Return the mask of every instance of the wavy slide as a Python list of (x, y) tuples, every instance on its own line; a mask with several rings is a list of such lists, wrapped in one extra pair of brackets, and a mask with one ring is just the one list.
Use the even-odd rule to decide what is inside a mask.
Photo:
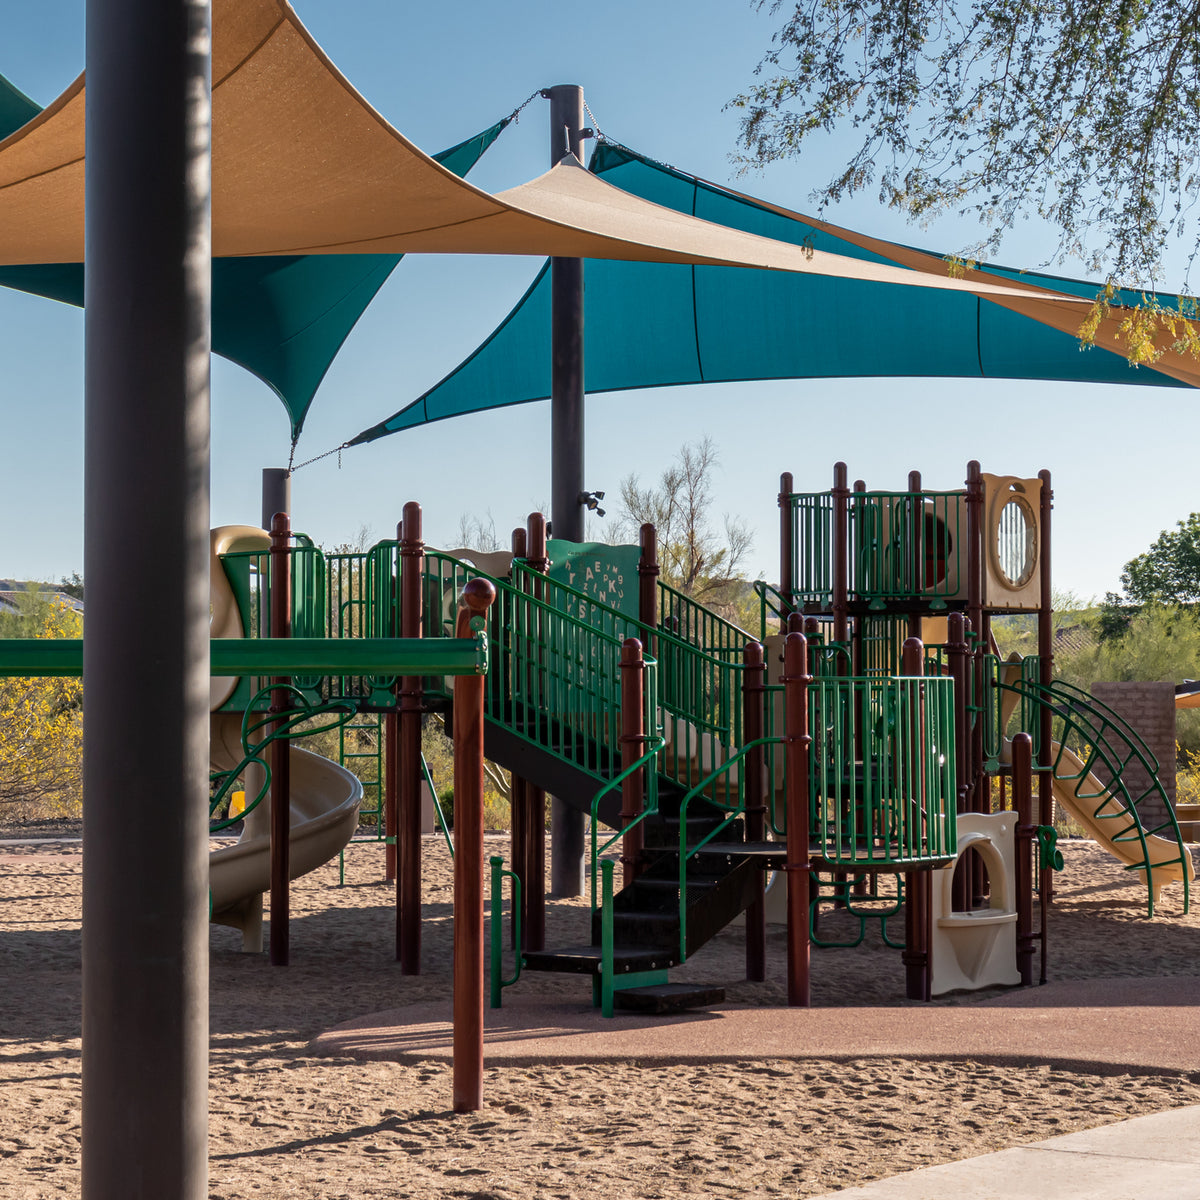
[[(356, 831), (363, 792), (360, 781), (338, 763), (291, 745), (290, 750), (290, 823), (289, 878), (297, 878), (328, 862), (345, 847)], [(270, 794), (246, 818), (239, 842), (210, 854), (210, 886), (213, 922), (242, 930), (244, 951), (262, 951), (262, 898), (270, 883)], [(219, 557), (228, 552), (269, 550), (270, 534), (252, 526), (225, 526), (212, 530), (210, 537), (210, 570), (211, 636), (217, 638), (244, 637), (238, 606)], [(212, 678), (210, 694), (211, 722), (211, 769), (218, 771), (234, 769), (242, 759), (241, 729), (242, 713), (216, 711), (236, 689), (236, 679)], [(247, 792), (256, 792), (262, 781), (248, 780)], [(251, 767), (246, 773), (251, 776), (261, 772), (262, 767)]]

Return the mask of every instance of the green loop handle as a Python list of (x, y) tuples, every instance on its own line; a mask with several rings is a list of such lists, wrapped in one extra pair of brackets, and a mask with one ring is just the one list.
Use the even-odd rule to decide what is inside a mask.
[(1046, 870), (1062, 871), (1064, 864), (1063, 854), (1057, 847), (1058, 834), (1053, 826), (1038, 826), (1036, 833), (1039, 849), (1039, 861), (1041, 869)]

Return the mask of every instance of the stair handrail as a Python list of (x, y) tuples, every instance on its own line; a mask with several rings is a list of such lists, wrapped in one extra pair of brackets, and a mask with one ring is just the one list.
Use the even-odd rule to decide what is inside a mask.
[(686, 961), (687, 905), (686, 875), (687, 863), (746, 810), (745, 781), (740, 771), (737, 786), (739, 799), (736, 805), (725, 804), (710, 796), (705, 796), (706, 803), (725, 812), (727, 816), (689, 851), (687, 843), (687, 812), (692, 800), (701, 795), (723, 775), (728, 773), (752, 751), (758, 747), (770, 744), (781, 744), (786, 740), (781, 736), (763, 736), (745, 744), (731, 757), (724, 761), (685, 794), (680, 804), (679, 859), (680, 962)]
[[(1134, 728), (1116, 711), (1075, 685), (1059, 679), (1047, 684), (1021, 679), (1017, 684), (993, 683), (996, 689), (1028, 694), (1049, 708), (1063, 722), (1064, 732), (1051, 772), (1065, 783), (1075, 783), (1075, 797), (1081, 801), (1102, 800), (1092, 814), (1093, 821), (1108, 821), (1120, 817), (1120, 812), (1101, 817), (1101, 810), (1115, 798), (1132, 822), (1110, 836), (1114, 843), (1139, 843), (1142, 862), (1124, 865), (1127, 871), (1144, 871), (1149, 894), (1148, 915), (1153, 916), (1154, 906), (1153, 869), (1180, 864), (1186, 914), (1190, 907), (1190, 883), (1184, 860), (1191, 857), (1182, 837), (1173, 807), (1158, 777), (1158, 760)], [(1058, 774), (1066, 744), (1066, 733), (1073, 730), (1081, 735), (1089, 749), (1086, 758), (1080, 757), (1082, 770), (1073, 774)], [(1135, 798), (1123, 780), (1123, 771), (1135, 757), (1151, 782), (1147, 789)], [(1151, 863), (1146, 837), (1163, 837), (1163, 830), (1172, 834), (1162, 840), (1174, 841), (1179, 851), (1178, 856)], [(1166, 813), (1166, 820), (1149, 828), (1144, 826), (1138, 805), (1156, 792)], [(1098, 760), (1112, 779), (1108, 789), (1094, 795), (1081, 793), (1078, 786), (1087, 780)], [(1113, 728), (1131, 751), (1122, 758), (1118, 749), (1110, 744), (1106, 730)]]
[(652, 763), (663, 747), (665, 740), (660, 734), (646, 737), (653, 745), (635, 761), (597, 791), (593, 798), (590, 809), (591, 869), (591, 909), (594, 914), (597, 907), (596, 889), (599, 863), (602, 856), (613, 844), (621, 839), (649, 817), (657, 814), (659, 810), (656, 772), (650, 771), (644, 810), (626, 825), (618, 829), (600, 845), (598, 840), (599, 806), (602, 798), (610, 792), (621, 787), (625, 780)]
[(717, 613), (691, 596), (660, 579), (657, 583), (659, 596), (659, 628), (680, 636), (678, 627), (672, 629), (669, 623), (673, 620), (678, 621), (677, 613), (683, 613), (686, 629), (716, 632), (716, 645), (710, 643), (710, 638), (706, 635), (699, 640), (685, 638), (698, 648), (721, 655), (728, 654), (740, 655), (747, 642), (758, 640), (755, 636)]

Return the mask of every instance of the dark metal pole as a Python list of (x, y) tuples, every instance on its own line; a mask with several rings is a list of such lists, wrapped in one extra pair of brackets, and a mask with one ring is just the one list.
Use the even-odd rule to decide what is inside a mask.
[[(584, 509), (580, 497), (584, 490), (584, 297), (583, 260), (554, 258), (552, 262), (552, 346), (551, 517), (555, 537), (580, 543), (584, 537)], [(583, 814), (556, 797), (552, 798), (551, 893), (562, 898), (583, 894)], [(582, 161), (583, 91), (580, 86), (563, 84), (546, 89), (541, 94), (550, 101), (550, 135), (551, 167), (570, 154)]]
[[(92, 0), (87, 9), (85, 420), (85, 570), (89, 590), (84, 659), (89, 698), (83, 782), (88, 799), (83, 890), (83, 1196), (90, 1200), (202, 1200), (207, 1191), (208, 897), (208, 582), (210, 271), (210, 12), (206, 0)], [(154, 556), (154, 604), (146, 605), (146, 576), (130, 568), (129, 547), (147, 548)], [(129, 721), (136, 718), (140, 732), (137, 771), (129, 771)], [(153, 822), (129, 821), (133, 810), (156, 813)]]
[(262, 490), (261, 529), (270, 530), (272, 519), (275, 513), (281, 512), (292, 515), (291, 495), (291, 472), (285, 468), (263, 468), (262, 473)]
[[(421, 953), (421, 800), (422, 796), (421, 739), (422, 680), (418, 675), (401, 678), (399, 698), (397, 927), (396, 932), (396, 957), (402, 974), (419, 974)], [(419, 503), (409, 502), (404, 505), (401, 527), (400, 563), (401, 571), (401, 637), (420, 638), (422, 625), (422, 588), (423, 566), (422, 514)]]
[[(272, 743), (270, 756), (272, 776), (270, 789), (271, 811), (270, 842), (270, 960), (273, 965), (289, 965), (290, 878), (290, 744), (288, 738), (279, 738)], [(278, 513), (272, 518), (270, 560), (270, 633), (273, 638), (291, 637), (291, 616), (290, 523), (286, 513)], [(291, 706), (288, 677), (273, 677), (270, 710), (276, 717), (270, 727), (273, 733), (280, 729)]]

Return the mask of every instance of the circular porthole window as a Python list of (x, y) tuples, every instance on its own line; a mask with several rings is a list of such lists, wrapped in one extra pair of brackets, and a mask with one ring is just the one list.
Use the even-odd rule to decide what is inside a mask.
[(995, 531), (995, 540), (993, 544), (994, 562), (1000, 581), (1011, 589), (1019, 589), (1029, 582), (1036, 568), (1038, 552), (1035, 514), (1025, 497), (1013, 494), (1006, 502), (1000, 512)]

